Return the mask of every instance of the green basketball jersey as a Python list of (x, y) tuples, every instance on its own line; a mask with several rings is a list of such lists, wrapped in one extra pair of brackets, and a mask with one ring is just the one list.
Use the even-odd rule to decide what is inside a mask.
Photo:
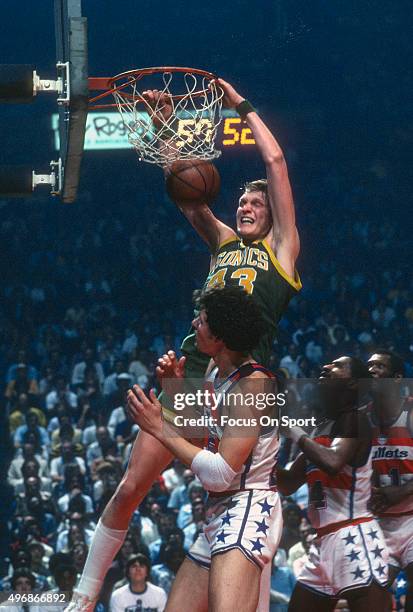
[[(238, 236), (235, 235), (220, 245), (215, 257), (215, 263), (206, 280), (204, 288), (235, 285), (243, 287), (247, 292), (253, 295), (261, 310), (266, 327), (266, 331), (257, 347), (252, 353), (254, 358), (264, 366), (268, 364), (273, 342), (276, 336), (278, 322), (285, 311), (291, 298), (301, 289), (301, 283), (297, 273), (293, 279), (282, 269), (267, 241), (258, 239), (246, 247)], [(183, 354), (187, 357), (185, 369), (187, 377), (201, 377), (205, 371), (210, 358), (197, 350), (194, 329), (189, 334), (183, 341), (181, 348)]]

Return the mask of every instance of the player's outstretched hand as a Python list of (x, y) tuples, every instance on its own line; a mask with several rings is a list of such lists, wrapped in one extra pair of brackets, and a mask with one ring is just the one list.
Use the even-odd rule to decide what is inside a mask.
[(133, 421), (137, 423), (141, 429), (157, 437), (162, 433), (163, 424), (162, 415), (162, 407), (155, 394), (154, 388), (150, 390), (149, 397), (145, 395), (143, 390), (139, 385), (135, 385), (128, 391), (127, 398), (127, 405), (129, 414)]
[(163, 389), (168, 395), (172, 395), (179, 390), (180, 386), (178, 381), (184, 379), (186, 357), (181, 357), (179, 361), (174, 351), (168, 351), (168, 353), (163, 355), (162, 357), (158, 359), (158, 365), (156, 369), (156, 373), (159, 381)]
[(216, 80), (224, 92), (223, 105), (227, 108), (231, 108), (235, 109), (237, 105), (241, 103), (245, 98), (240, 95), (230, 84), (222, 79), (220, 78)]
[(176, 355), (174, 351), (171, 350), (158, 359), (158, 365), (156, 369), (157, 374), (159, 379), (166, 377), (173, 378), (184, 378), (184, 369), (186, 357), (182, 357), (178, 360)]
[(170, 117), (173, 109), (172, 102), (170, 95), (159, 91), (155, 89), (156, 90), (147, 90), (142, 92), (142, 97), (146, 103), (147, 108), (151, 116), (153, 122), (156, 128), (160, 128)]

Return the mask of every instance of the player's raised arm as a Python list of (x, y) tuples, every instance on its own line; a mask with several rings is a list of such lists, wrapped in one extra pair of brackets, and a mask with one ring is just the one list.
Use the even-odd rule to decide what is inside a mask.
[(197, 201), (195, 202), (185, 202), (185, 204), (176, 202), (178, 207), (201, 238), (206, 242), (212, 253), (215, 253), (221, 243), (235, 235), (234, 231), (228, 226), (215, 217), (208, 204), (204, 202)]
[(235, 109), (247, 123), (251, 130), (262, 158), (265, 164), (268, 183), (268, 194), (270, 207), (273, 219), (273, 226), (267, 238), (281, 265), (290, 276), (294, 277), (295, 264), (299, 251), (299, 238), (295, 220), (295, 212), (293, 198), (286, 162), (280, 145), (250, 103), (246, 100), (228, 83), (222, 79), (217, 80), (225, 93), (224, 103), (227, 107)]

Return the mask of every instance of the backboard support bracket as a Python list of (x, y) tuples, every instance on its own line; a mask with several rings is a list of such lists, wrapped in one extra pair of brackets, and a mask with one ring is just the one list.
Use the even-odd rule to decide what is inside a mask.
[(50, 174), (36, 174), (34, 170), (32, 173), (32, 186), (33, 190), (39, 185), (50, 185), (52, 195), (60, 195), (62, 190), (63, 172), (62, 164), (62, 160), (60, 158), (56, 161), (51, 161), (50, 164), (51, 170)]
[(39, 92), (50, 92), (59, 94), (57, 98), (58, 104), (69, 104), (71, 91), (70, 84), (70, 78), (69, 62), (57, 62), (56, 66), (57, 74), (57, 80), (41, 79), (35, 70), (33, 73), (33, 94), (35, 95)]

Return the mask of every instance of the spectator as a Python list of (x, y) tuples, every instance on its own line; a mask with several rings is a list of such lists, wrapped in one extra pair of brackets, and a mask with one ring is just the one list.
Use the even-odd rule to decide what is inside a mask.
[(93, 502), (89, 495), (84, 494), (84, 480), (81, 475), (73, 474), (67, 486), (69, 492), (61, 496), (57, 501), (58, 510), (63, 514), (68, 513), (70, 501), (79, 497), (82, 499), (84, 503), (85, 513), (89, 516), (93, 516)]
[[(36, 579), (32, 572), (27, 568), (20, 568), (15, 570), (10, 581), (10, 588), (9, 590), (21, 595), (26, 594), (33, 593), (36, 587)], [(34, 605), (9, 605), (0, 605), (0, 612), (39, 612), (39, 607)]]
[(280, 369), (285, 370), (289, 378), (297, 378), (302, 376), (302, 372), (298, 364), (298, 361), (300, 357), (299, 350), (296, 344), (290, 343), (288, 349), (288, 353), (281, 359), (280, 364)]
[(29, 410), (26, 416), (26, 424), (18, 427), (14, 435), (14, 444), (16, 448), (21, 448), (28, 439), (28, 434), (34, 434), (41, 446), (48, 450), (50, 445), (50, 442), (48, 434), (45, 428), (39, 425), (39, 419), (37, 414), (35, 411)]
[(87, 461), (89, 466), (92, 466), (93, 462), (102, 459), (108, 455), (108, 454), (117, 455), (117, 451), (116, 444), (111, 436), (107, 426), (99, 426), (96, 431), (96, 441), (90, 444), (91, 445), (87, 448), (86, 455)]
[(25, 484), (30, 477), (34, 477), (40, 480), (40, 491), (50, 494), (52, 493), (52, 489), (51, 485), (52, 483), (50, 478), (42, 477), (39, 476), (40, 470), (40, 465), (39, 461), (35, 458), (31, 459), (27, 459), (23, 464), (21, 468), (22, 479), (16, 480), (14, 482), (14, 487), (15, 495), (25, 494)]
[(161, 547), (164, 542), (166, 537), (170, 535), (171, 531), (175, 529), (176, 525), (176, 514), (171, 510), (166, 510), (158, 514), (156, 521), (158, 530), (160, 537), (149, 545), (150, 558), (152, 563), (159, 563), (159, 556)]
[(63, 403), (72, 409), (72, 411), (76, 411), (78, 404), (78, 396), (70, 390), (68, 383), (65, 377), (61, 375), (56, 377), (52, 390), (46, 395), (46, 409), (50, 412), (54, 411), (58, 403)]
[(160, 563), (152, 567), (152, 576), (155, 584), (164, 589), (166, 593), (169, 593), (174, 579), (179, 568), (185, 557), (185, 551), (183, 547), (183, 532), (178, 541), (173, 533), (171, 540), (162, 545), (160, 552)]
[(274, 557), (273, 561), (271, 577), (270, 611), (271, 612), (288, 612), (288, 604), (292, 594), (296, 581), (294, 574), (290, 568), (281, 562), (282, 555), (281, 555), (279, 550)]
[(46, 579), (50, 574), (49, 570), (45, 563), (47, 558), (45, 553), (45, 549), (44, 545), (40, 541), (32, 540), (27, 547), (28, 552), (30, 556), (30, 570), (36, 575), (40, 575)]
[(206, 511), (205, 510), (205, 504), (203, 498), (199, 497), (192, 501), (192, 522), (184, 528), (184, 536), (185, 534), (184, 547), (187, 552), (191, 546), (202, 529), (204, 524)]
[(51, 460), (50, 467), (50, 473), (51, 477), (54, 482), (60, 482), (64, 480), (65, 467), (73, 464), (77, 464), (82, 475), (86, 474), (86, 468), (85, 461), (80, 457), (75, 455), (75, 448), (72, 442), (68, 441), (64, 441), (61, 445), (61, 455)]
[(27, 394), (30, 402), (36, 404), (36, 401), (39, 394), (39, 390), (37, 382), (35, 378), (29, 378), (29, 371), (25, 363), (19, 363), (16, 367), (16, 377), (10, 380), (6, 386), (5, 395), (6, 401), (7, 399), (11, 407), (16, 401), (18, 396), (22, 393)]
[(17, 398), (17, 400), (11, 409), (11, 413), (9, 416), (9, 428), (10, 434), (14, 434), (17, 428), (25, 424), (27, 415), (29, 411), (35, 413), (38, 418), (39, 426), (45, 427), (47, 423), (46, 417), (42, 410), (34, 406), (30, 406), (30, 399), (28, 393), (20, 393)]
[(177, 524), (179, 528), (183, 529), (192, 522), (192, 502), (200, 497), (204, 498), (205, 494), (204, 490), (201, 484), (198, 480), (193, 480), (188, 487), (188, 491), (189, 503), (182, 506), (179, 510), (177, 520)]
[(36, 460), (39, 467), (38, 476), (42, 478), (48, 478), (49, 472), (47, 462), (41, 455), (35, 453), (35, 445), (30, 443), (25, 443), (20, 450), (20, 453), (11, 461), (8, 472), (8, 481), (13, 486), (17, 486), (23, 478), (22, 468), (24, 463), (30, 460)]
[[(117, 359), (114, 364), (113, 368), (110, 369), (110, 374), (105, 377), (103, 385), (103, 395), (108, 396), (114, 393), (118, 390), (118, 386), (117, 382), (118, 376), (124, 373), (125, 368), (125, 364), (123, 360)], [(128, 381), (130, 378), (128, 375)]]
[[(6, 378), (6, 383), (7, 383), (18, 378), (18, 371), (22, 364), (26, 364), (28, 361), (27, 357), (27, 353), (25, 349), (20, 349), (17, 353), (17, 357), (16, 362), (10, 365), (7, 371)], [(37, 381), (38, 379), (38, 373), (36, 367), (32, 365), (26, 366), (27, 370), (27, 379)]]
[(194, 480), (194, 476), (193, 472), (189, 469), (185, 469), (182, 476), (184, 481), (183, 484), (176, 486), (172, 491), (168, 503), (168, 508), (172, 508), (178, 512), (181, 507), (185, 504), (189, 504), (188, 487), (190, 483)]
[(167, 597), (165, 591), (161, 588), (154, 585), (148, 580), (151, 568), (150, 563), (148, 558), (141, 554), (137, 554), (129, 558), (126, 567), (126, 577), (129, 583), (114, 591), (111, 598), (109, 607), (111, 612), (125, 612), (133, 606), (137, 608), (145, 609), (149, 609), (154, 612), (163, 612), (166, 605)]
[(95, 356), (93, 348), (89, 347), (85, 349), (83, 358), (75, 364), (73, 369), (71, 383), (75, 388), (77, 387), (86, 381), (86, 370), (91, 369), (95, 372), (100, 385), (103, 385), (104, 379), (104, 372), (102, 366), (99, 362), (95, 360)]

